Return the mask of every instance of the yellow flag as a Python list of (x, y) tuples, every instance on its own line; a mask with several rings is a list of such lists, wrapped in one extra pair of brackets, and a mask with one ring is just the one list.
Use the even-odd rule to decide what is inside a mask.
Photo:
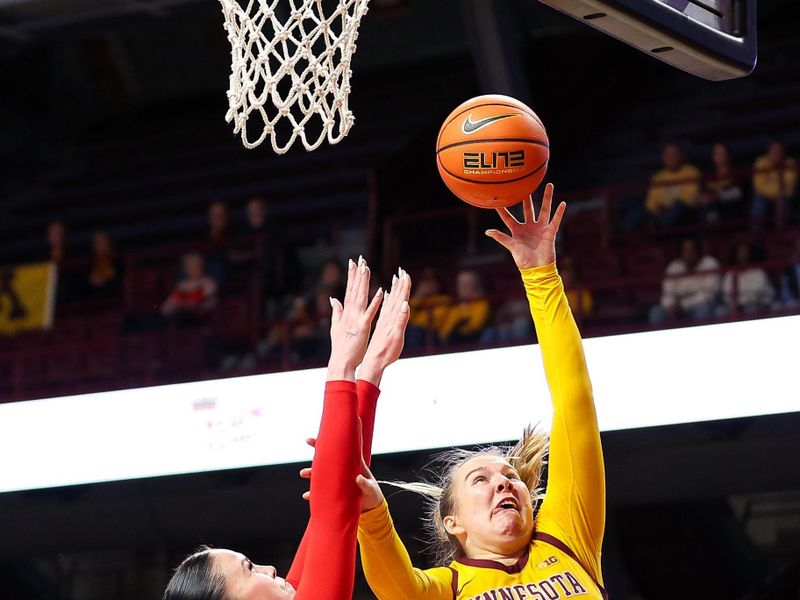
[(0, 267), (0, 334), (6, 334), (20, 331), (50, 328), (52, 323), (57, 277), (57, 268), (54, 262), (30, 264)]

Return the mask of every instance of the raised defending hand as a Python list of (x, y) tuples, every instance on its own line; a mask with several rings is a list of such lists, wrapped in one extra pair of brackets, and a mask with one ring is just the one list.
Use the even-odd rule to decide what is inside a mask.
[(349, 260), (344, 306), (336, 299), (331, 299), (332, 311), (330, 335), (331, 339), (331, 354), (328, 367), (328, 380), (340, 379), (355, 380), (355, 367), (361, 363), (365, 353), (372, 322), (380, 306), (383, 294), (380, 288), (368, 304), (370, 272), (365, 260), (359, 256), (358, 265)]
[(410, 317), (409, 301), (411, 286), (411, 277), (402, 269), (398, 269), (398, 275), (393, 276), (391, 290), (385, 295), (376, 326), (366, 351), (364, 360), (359, 371), (359, 378), (374, 384), (379, 385), (384, 369), (399, 358), (403, 348), (406, 328)]
[(559, 203), (551, 220), (550, 216), (554, 186), (549, 182), (545, 188), (542, 204), (537, 221), (534, 212), (532, 198), (523, 201), (524, 222), (520, 223), (506, 208), (496, 209), (501, 218), (510, 231), (511, 236), (496, 229), (490, 229), (485, 232), (487, 236), (492, 238), (509, 250), (517, 266), (521, 270), (546, 265), (555, 261), (555, 240), (566, 206), (564, 202)]

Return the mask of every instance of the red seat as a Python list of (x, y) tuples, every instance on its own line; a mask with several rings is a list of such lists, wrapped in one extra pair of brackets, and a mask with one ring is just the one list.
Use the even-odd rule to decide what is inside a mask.
[(230, 330), (240, 330), (248, 327), (250, 323), (251, 315), (249, 298), (243, 296), (238, 296), (234, 297), (230, 297), (220, 300), (211, 312), (211, 319), (215, 329), (223, 331)]
[(48, 345), (49, 338), (46, 331), (36, 331), (22, 332), (15, 335), (15, 346), (19, 349), (25, 349), (43, 347)]
[(646, 284), (636, 286), (632, 292), (633, 301), (639, 306), (648, 306), (656, 304), (660, 302), (662, 293), (661, 284)]
[(660, 247), (655, 245), (649, 245), (630, 248), (624, 251), (625, 272), (632, 276), (662, 275), (664, 271), (667, 263), (664, 253)]
[(50, 381), (76, 381), (80, 379), (83, 374), (83, 352), (64, 351), (56, 354), (52, 354), (45, 357), (43, 362), (44, 368), (42, 375), (43, 379)]
[(777, 232), (765, 240), (767, 255), (768, 259), (773, 261), (786, 260), (790, 258), (794, 253), (800, 238), (800, 233), (793, 231), (788, 231), (784, 232)]
[(143, 333), (126, 335), (122, 340), (121, 348), (123, 364), (127, 370), (136, 371), (148, 371), (157, 368), (160, 361), (161, 351), (164, 346), (162, 336), (157, 332)]
[(620, 268), (619, 261), (616, 255), (608, 252), (602, 252), (579, 257), (580, 259), (580, 267), (579, 271), (582, 279), (588, 282), (595, 281), (602, 281), (617, 278), (620, 274)]
[(121, 324), (121, 318), (119, 314), (115, 312), (91, 316), (86, 319), (87, 338), (94, 341), (112, 340), (118, 336)]
[(135, 312), (155, 312), (167, 296), (163, 271), (157, 268), (151, 268), (139, 267), (129, 277), (126, 288), (126, 309)]
[(594, 324), (606, 324), (629, 323), (635, 322), (640, 314), (641, 310), (637, 304), (627, 299), (624, 294), (616, 294), (602, 295), (598, 294), (595, 298), (593, 311), (587, 321)]
[(156, 290), (161, 287), (161, 273), (159, 269), (155, 268), (138, 268), (130, 275), (131, 279), (131, 283), (137, 292), (143, 292)]
[(208, 345), (207, 330), (203, 327), (182, 327), (167, 332), (166, 339), (166, 350), (164, 361), (166, 369), (177, 372), (202, 370), (206, 366), (207, 360), (206, 350)]
[(98, 349), (97, 351), (87, 354), (85, 358), (86, 366), (86, 372), (93, 377), (113, 375), (117, 370), (117, 357), (116, 352), (110, 351), (105, 351)]
[(565, 226), (565, 242), (571, 253), (577, 255), (584, 254), (587, 249), (600, 247), (604, 244), (607, 234), (607, 225), (604, 220), (602, 210), (583, 210), (569, 219)]
[(0, 358), (0, 381), (8, 381), (12, 380), (13, 376), (14, 364), (12, 360), (3, 358)]
[(586, 209), (579, 212), (569, 218), (566, 224), (566, 230), (570, 236), (576, 236), (595, 235), (600, 233), (604, 230), (605, 226), (602, 209)]
[(55, 320), (54, 325), (50, 333), (50, 341), (55, 345), (67, 344), (84, 340), (86, 336), (86, 320), (82, 317), (69, 317)]

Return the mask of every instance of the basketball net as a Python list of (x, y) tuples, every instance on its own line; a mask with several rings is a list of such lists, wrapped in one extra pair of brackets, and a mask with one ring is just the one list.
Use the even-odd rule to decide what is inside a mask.
[[(350, 65), (361, 19), (367, 12), (369, 0), (220, 0), (225, 20), (225, 28), (231, 47), (231, 71), (228, 94), (229, 104), (226, 121), (234, 123), (234, 133), (240, 135), (245, 148), (255, 148), (269, 136), (274, 152), (282, 155), (299, 139), (307, 151), (317, 149), (327, 137), (329, 144), (336, 144), (347, 135), (354, 122), (354, 117), (348, 106), (351, 73)], [(246, 129), (250, 118), (251, 131)]]

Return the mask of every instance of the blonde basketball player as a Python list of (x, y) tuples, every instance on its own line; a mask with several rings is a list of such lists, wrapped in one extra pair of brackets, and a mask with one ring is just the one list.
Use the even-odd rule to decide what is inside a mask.
[[(525, 222), (520, 223), (505, 209), (497, 209), (510, 234), (491, 229), (485, 233), (509, 250), (521, 274), (539, 340), (553, 404), (553, 420), (549, 440), (548, 477), (545, 497), (540, 498), (543, 459), (548, 452), (548, 438), (528, 431), (512, 450), (493, 449), (477, 452), (457, 451), (451, 455), (438, 485), (414, 484), (407, 486), (426, 494), (431, 500), (429, 524), (438, 545), (441, 567), (422, 570), (414, 567), (393, 526), (388, 507), (373, 477), (359, 476), (358, 482), (364, 493), (358, 537), (365, 576), (379, 600), (553, 600), (572, 597), (606, 599), (600, 561), (605, 519), (605, 492), (603, 459), (591, 388), (580, 338), (555, 265), (555, 239), (566, 205), (561, 203), (550, 220), (553, 186), (548, 183), (538, 221), (530, 199), (524, 203)], [(520, 377), (520, 393), (526, 393), (524, 376)], [(534, 505), (541, 499), (540, 509), (534, 514)]]

